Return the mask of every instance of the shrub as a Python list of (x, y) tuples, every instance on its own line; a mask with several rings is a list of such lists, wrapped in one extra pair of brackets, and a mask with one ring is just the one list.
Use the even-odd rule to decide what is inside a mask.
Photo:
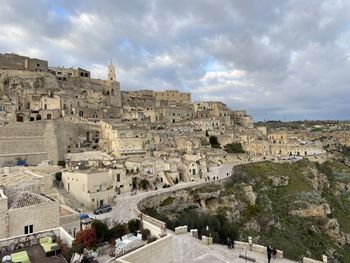
[(130, 219), (132, 220), (128, 221), (128, 228), (130, 233), (132, 233), (136, 234), (139, 229), (140, 231), (141, 225), (141, 221), (138, 219)]
[(115, 239), (119, 238), (124, 235), (128, 233), (128, 227), (126, 223), (115, 223), (108, 231), (107, 235), (107, 239), (113, 242), (115, 241)]
[(157, 237), (152, 235), (148, 236), (147, 240), (147, 244), (149, 244), (157, 240)]
[(229, 144), (228, 144), (224, 146), (224, 150), (229, 153), (245, 153), (244, 149), (243, 148), (241, 143), (231, 143)]
[(96, 232), (94, 228), (90, 229), (88, 229), (79, 231), (76, 236), (75, 241), (74, 240), (75, 245), (79, 246), (79, 245), (83, 247), (84, 248), (90, 248), (95, 247), (97, 242), (96, 237)]
[(151, 233), (149, 229), (144, 229), (144, 231), (143, 229), (141, 233), (142, 235), (142, 240), (146, 241), (147, 239), (148, 241), (148, 237), (152, 234)]
[(175, 199), (176, 198), (170, 196), (168, 197), (162, 201), (163, 202), (159, 205), (161, 206), (165, 206), (173, 204), (173, 202)]
[(99, 220), (95, 220), (92, 222), (92, 226), (95, 230), (96, 232), (96, 238), (98, 243), (100, 243), (106, 240), (107, 238), (108, 228), (107, 224)]

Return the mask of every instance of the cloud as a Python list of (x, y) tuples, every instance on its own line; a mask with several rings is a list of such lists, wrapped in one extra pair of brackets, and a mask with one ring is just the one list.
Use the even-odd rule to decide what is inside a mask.
[(136, 89), (177, 89), (193, 93), (193, 100), (221, 100), (234, 109), (245, 109), (257, 119), (348, 119), (350, 93), (348, 92), (350, 58), (350, 2), (345, 0), (305, 1), (298, 0), (236, 1), (225, 0), (215, 1), (211, 0), (175, 1), (168, 0), (102, 1), (86, 0), (82, 1), (4, 0), (0, 9), (0, 52), (14, 52), (48, 60), (50, 65), (82, 67), (91, 71), (94, 77), (106, 78), (108, 64), (111, 58), (117, 67), (117, 76), (123, 90)]

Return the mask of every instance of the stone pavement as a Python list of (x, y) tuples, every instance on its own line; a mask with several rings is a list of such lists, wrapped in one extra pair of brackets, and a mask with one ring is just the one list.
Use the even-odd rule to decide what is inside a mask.
[[(241, 254), (245, 254), (250, 257), (255, 258), (257, 263), (267, 263), (267, 258), (266, 254), (255, 252), (249, 251), (245, 251), (241, 249), (231, 249), (229, 250), (226, 246), (217, 244), (210, 245), (210, 246), (203, 244), (201, 240), (192, 237), (190, 233), (180, 235), (176, 235), (170, 231), (173, 236), (174, 263), (194, 263), (198, 262), (205, 263), (227, 263), (232, 262), (243, 263), (247, 263), (252, 262), (238, 257)], [(271, 263), (296, 263), (296, 261), (292, 261), (287, 259), (282, 258), (278, 258), (275, 260), (271, 260)]]

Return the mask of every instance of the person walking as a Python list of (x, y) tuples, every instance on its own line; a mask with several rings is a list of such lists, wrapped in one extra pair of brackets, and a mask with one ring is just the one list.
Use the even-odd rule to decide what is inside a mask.
[(267, 253), (268, 263), (270, 263), (271, 259), (272, 251), (270, 244), (268, 247), (267, 245)]
[(277, 256), (277, 251), (275, 247), (273, 247), (272, 252), (272, 259), (275, 260), (276, 260)]
[(229, 248), (230, 250), (231, 244), (231, 240), (229, 236), (227, 239), (228, 250)]
[(231, 249), (234, 249), (235, 242), (233, 238), (231, 241)]

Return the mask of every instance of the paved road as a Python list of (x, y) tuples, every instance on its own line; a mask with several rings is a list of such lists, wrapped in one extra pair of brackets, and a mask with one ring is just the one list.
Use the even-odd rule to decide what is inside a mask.
[[(102, 220), (107, 220), (110, 224), (114, 221), (117, 222), (126, 222), (135, 217), (134, 209), (139, 201), (148, 196), (180, 189), (205, 183), (204, 179), (196, 182), (182, 182), (172, 187), (151, 191), (145, 192), (139, 191), (136, 195), (132, 196), (128, 193), (123, 193), (117, 196), (117, 205), (113, 207), (111, 212), (98, 215), (94, 215), (90, 213), (90, 217)], [(215, 178), (223, 179), (232, 174), (232, 167), (238, 164), (227, 164), (225, 165), (210, 168), (208, 175), (211, 182), (215, 176)], [(209, 183), (209, 181), (206, 182)]]
[(139, 191), (136, 195), (132, 196), (128, 193), (123, 193), (117, 196), (117, 205), (113, 207), (111, 212), (99, 215), (94, 215), (90, 214), (91, 217), (102, 220), (107, 220), (110, 224), (114, 221), (117, 222), (126, 222), (135, 217), (134, 209), (139, 201), (148, 196), (155, 195), (160, 193), (167, 192), (184, 188), (191, 186), (195, 186), (200, 184), (212, 182), (214, 177), (217, 178), (222, 179), (226, 178), (231, 175), (233, 166), (239, 165), (252, 162), (239, 162), (241, 163), (227, 164), (210, 168), (208, 175), (210, 179), (208, 182), (203, 179), (201, 181), (191, 182), (182, 182), (172, 187), (145, 192)]

